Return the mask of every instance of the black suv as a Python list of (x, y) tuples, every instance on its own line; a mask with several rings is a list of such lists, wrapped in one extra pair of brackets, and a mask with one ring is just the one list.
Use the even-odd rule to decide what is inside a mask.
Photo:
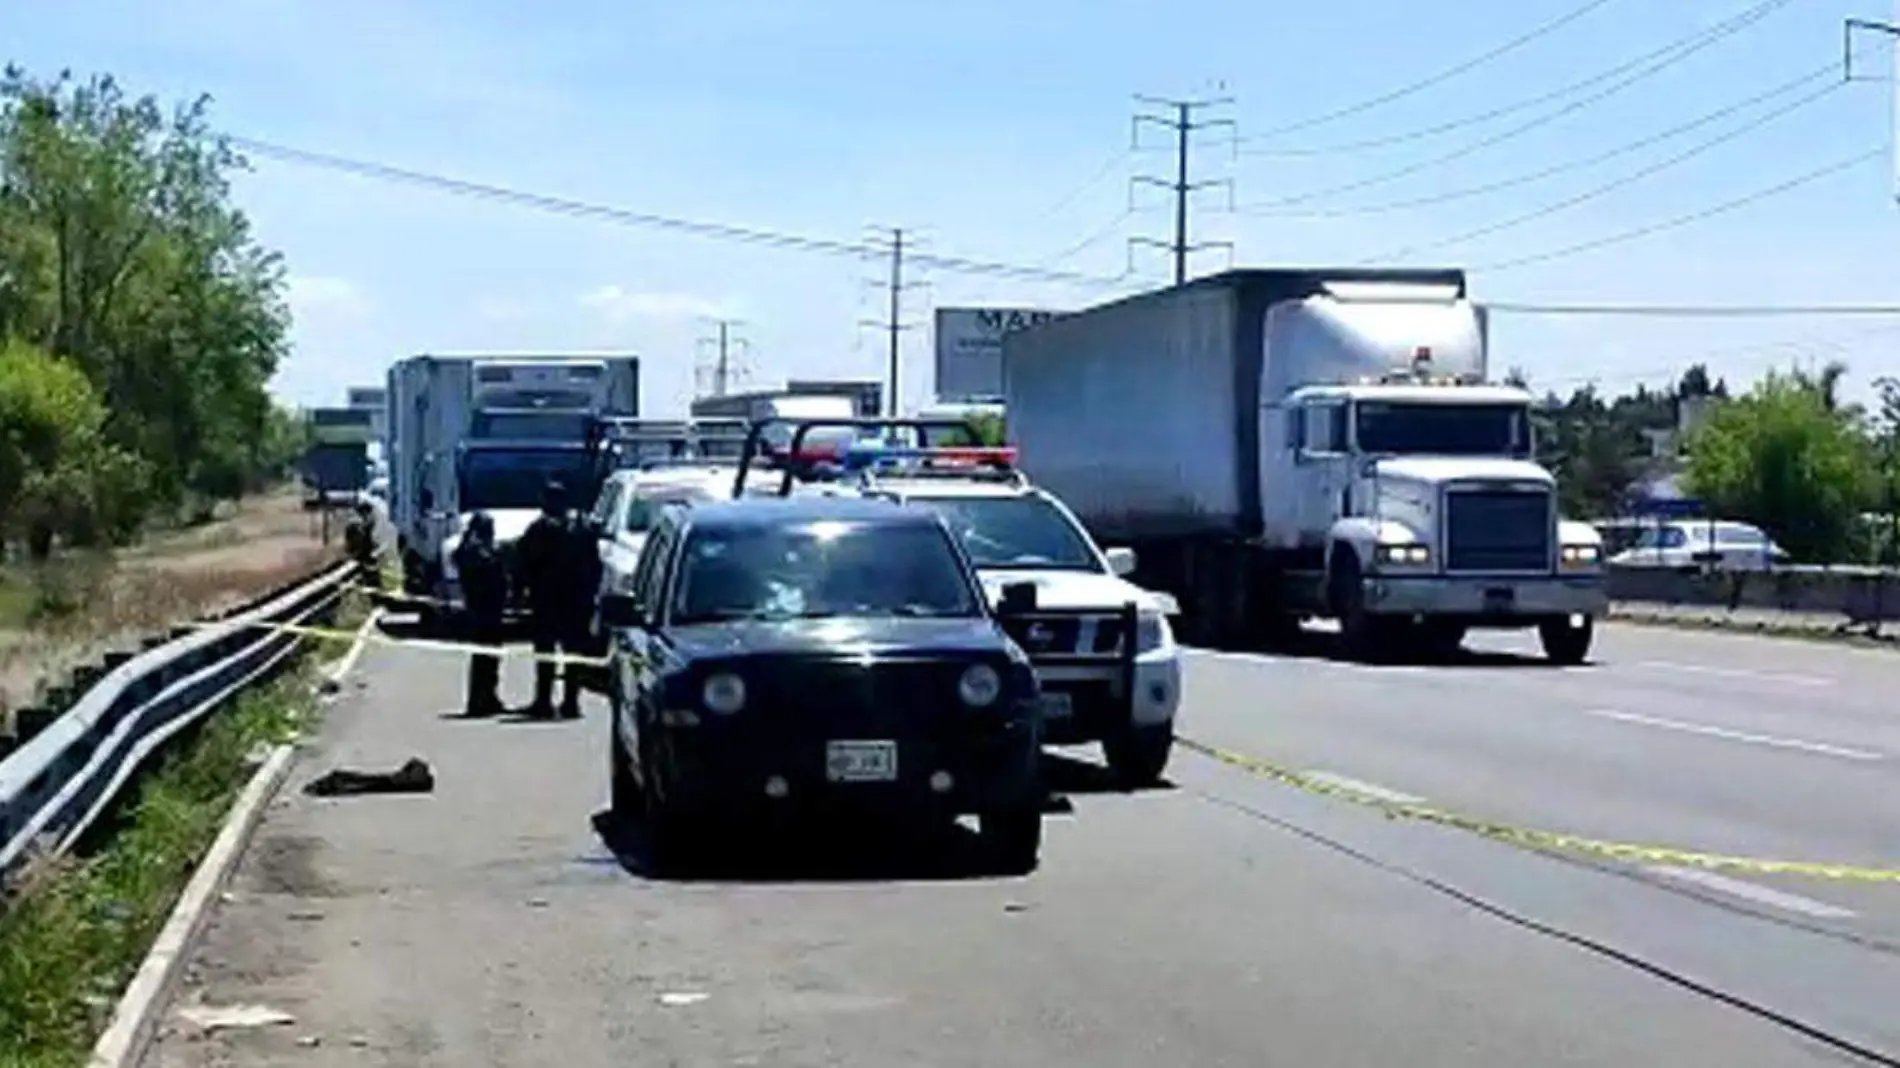
[(1029, 661), (993, 618), (967, 557), (935, 513), (856, 497), (756, 497), (670, 508), (651, 532), (627, 593), (602, 598), (602, 621), (613, 630), (610, 757), (613, 820), (620, 825), (640, 816), (655, 863), (663, 866), (710, 843), (711, 820), (842, 808), (945, 816), (976, 814), (984, 842), (1008, 868), (1027, 871), (1037, 863), (1044, 801), (1037, 682)]

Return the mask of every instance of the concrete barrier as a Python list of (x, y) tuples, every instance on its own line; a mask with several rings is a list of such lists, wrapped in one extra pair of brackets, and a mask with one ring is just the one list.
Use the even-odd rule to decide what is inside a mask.
[(1705, 607), (1732, 611), (1742, 609), (1838, 615), (1844, 623), (1861, 624), (1900, 620), (1900, 570), (1860, 566), (1817, 567), (1803, 565), (1758, 572), (1725, 572), (1679, 571), (1658, 567), (1608, 567), (1607, 586), (1612, 602)]

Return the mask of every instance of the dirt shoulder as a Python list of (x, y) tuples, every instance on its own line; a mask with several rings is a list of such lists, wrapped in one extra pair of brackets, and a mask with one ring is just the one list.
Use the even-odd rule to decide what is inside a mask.
[[(241, 501), (228, 517), (187, 530), (161, 534), (108, 560), (61, 559), (50, 578), (9, 573), (0, 587), (0, 734), (10, 728), (10, 710), (32, 702), (40, 685), (60, 678), (75, 665), (179, 621), (210, 614), (304, 575), (341, 554), (343, 515), (332, 515), (329, 544), (325, 545), (319, 516), (303, 511), (300, 494), (290, 490)], [(29, 622), (25, 618), (32, 604), (43, 599), (48, 582), (72, 608), (58, 617)]]

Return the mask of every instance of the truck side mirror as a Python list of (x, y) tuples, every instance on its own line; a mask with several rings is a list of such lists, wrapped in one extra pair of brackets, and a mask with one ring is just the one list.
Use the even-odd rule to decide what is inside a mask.
[(1135, 551), (1131, 548), (1118, 546), (1106, 549), (1104, 555), (1109, 568), (1114, 575), (1125, 577), (1136, 571), (1137, 557)]
[(1038, 605), (1038, 588), (1034, 582), (1012, 582), (1003, 586), (997, 610), (1000, 615), (1018, 615), (1034, 612)]

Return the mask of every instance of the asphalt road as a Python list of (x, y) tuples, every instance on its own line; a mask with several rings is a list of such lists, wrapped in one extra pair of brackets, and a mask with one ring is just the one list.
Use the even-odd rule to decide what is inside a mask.
[[(553, 725), (454, 721), (461, 664), (436, 652), (375, 647), (330, 710), (329, 728), (261, 829), (180, 998), (283, 1009), (294, 1024), (204, 1037), (174, 1022), (146, 1060), (150, 1068), (199, 1068), (213, 1064), (934, 1066), (1319, 1065), (1497, 1066), (1704, 1063), (1734, 1066), (1861, 1064), (1823, 1036), (1900, 1054), (1900, 957), (1872, 940), (1900, 909), (1900, 888), (1747, 879), (1853, 913), (1818, 917), (1619, 866), (1573, 862), (1311, 795), (1189, 752), (1176, 758), (1170, 790), (1102, 793), (1084, 765), (1059, 769), (1071, 810), (1051, 814), (1042, 868), (1029, 878), (987, 878), (968, 866), (967, 843), (788, 842), (781, 858), (693, 884), (649, 881), (603, 845), (591, 822), (605, 795), (604, 715)], [(1703, 848), (1892, 862), (1900, 848), (1888, 754), (1900, 754), (1899, 707), (1876, 697), (1900, 663), (1813, 646), (1612, 628), (1598, 666), (1560, 671), (1499, 660), (1421, 669), (1372, 669), (1301, 658), (1193, 656), (1183, 732), (1206, 742), (1492, 816), (1607, 837), (1639, 835)], [(431, 760), (439, 778), (433, 796), (310, 800), (294, 787), (332, 765), (392, 766), (415, 754)], [(1631, 715), (1881, 754), (1870, 761), (1640, 722)], [(526, 698), (526, 664), (508, 670), (512, 698)]]

